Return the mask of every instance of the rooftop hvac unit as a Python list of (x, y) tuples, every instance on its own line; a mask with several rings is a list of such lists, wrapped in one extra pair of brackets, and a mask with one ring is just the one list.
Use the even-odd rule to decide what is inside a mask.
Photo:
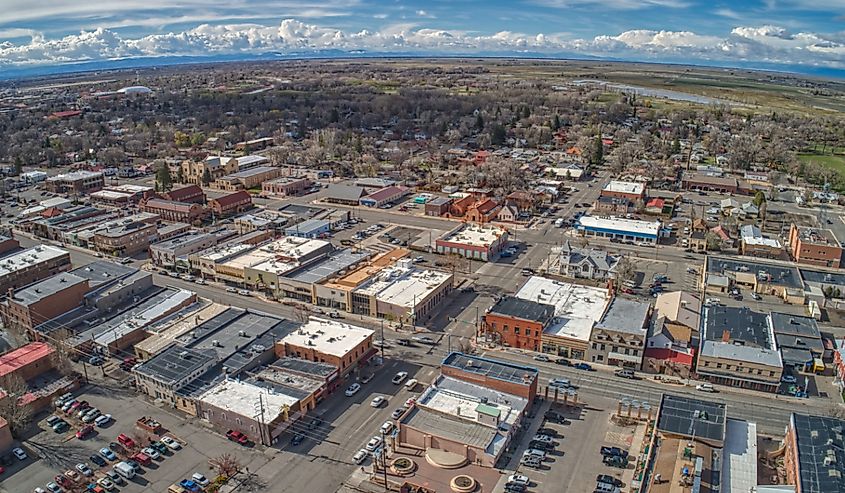
[(218, 340), (212, 340), (211, 344), (212, 344), (213, 347), (222, 347)]
[(188, 359), (189, 357), (189, 352), (187, 351), (183, 351), (179, 353), (179, 357), (182, 359)]
[(245, 337), (247, 335), (245, 331), (243, 330), (239, 330), (238, 332), (238, 336), (243, 337)]

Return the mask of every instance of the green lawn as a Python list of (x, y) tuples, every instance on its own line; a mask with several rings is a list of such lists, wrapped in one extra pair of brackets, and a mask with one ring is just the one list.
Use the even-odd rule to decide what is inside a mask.
[(805, 162), (810, 162), (833, 169), (845, 177), (845, 156), (828, 154), (823, 155), (811, 153), (803, 153), (798, 155), (799, 159)]

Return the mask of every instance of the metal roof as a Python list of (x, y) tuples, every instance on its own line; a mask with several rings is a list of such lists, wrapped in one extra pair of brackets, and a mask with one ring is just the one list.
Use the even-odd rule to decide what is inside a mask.
[(773, 329), (775, 334), (792, 335), (807, 338), (821, 339), (821, 335), (816, 320), (810, 317), (789, 314), (777, 312), (771, 312), (770, 316)]
[(295, 270), (283, 276), (294, 280), (306, 283), (318, 283), (335, 275), (339, 272), (348, 268), (364, 260), (369, 257), (369, 253), (365, 252), (354, 252), (350, 249), (346, 249), (335, 252), (329, 256), (303, 268)]
[(790, 425), (794, 432), (797, 451), (797, 462), (799, 472), (800, 490), (804, 493), (845, 493), (845, 443), (844, 435), (845, 431), (845, 422), (837, 418), (808, 415), (793, 413), (790, 420)]
[(630, 334), (645, 336), (647, 329), (647, 323), (651, 304), (620, 297), (615, 297), (609, 306), (602, 319), (597, 323), (596, 328), (600, 328)]
[(86, 281), (86, 279), (68, 272), (64, 272), (57, 275), (29, 285), (14, 292), (12, 299), (15, 303), (26, 306), (36, 303), (59, 292), (63, 291)]
[(703, 339), (714, 341), (723, 341), (724, 330), (729, 332), (730, 342), (739, 341), (746, 345), (767, 349), (774, 349), (774, 343), (769, 323), (769, 318), (767, 314), (753, 311), (746, 307), (708, 306), (704, 308)]
[(707, 273), (717, 273), (721, 274), (732, 273), (746, 273), (757, 277), (759, 281), (771, 284), (794, 288), (802, 288), (803, 286), (798, 269), (793, 267), (744, 260), (707, 256)]
[(306, 375), (313, 375), (321, 378), (325, 378), (337, 371), (337, 368), (327, 363), (315, 362), (300, 358), (288, 357), (284, 357), (272, 363), (271, 367), (275, 367), (288, 370)]
[(503, 315), (530, 321), (538, 322), (544, 325), (554, 316), (555, 310), (554, 306), (508, 295), (501, 298), (491, 308), (489, 313), (497, 315)]
[(362, 197), (366, 196), (366, 191), (362, 188), (363, 187), (337, 184), (331, 184), (327, 190), (326, 195), (327, 199), (332, 200), (357, 201)]
[(705, 401), (672, 394), (664, 394), (661, 403), (657, 426), (659, 431), (687, 437), (694, 437), (716, 442), (723, 443), (725, 438), (726, 416), (726, 404)]
[(528, 384), (533, 380), (536, 379), (539, 372), (536, 368), (520, 366), (507, 362), (479, 357), (472, 356), (457, 352), (453, 352), (443, 360), (442, 365), (451, 366), (466, 372), (485, 376), (513, 383)]

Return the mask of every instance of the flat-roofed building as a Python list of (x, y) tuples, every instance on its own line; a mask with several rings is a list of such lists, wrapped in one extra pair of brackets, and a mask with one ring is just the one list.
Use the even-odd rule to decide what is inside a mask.
[(138, 342), (134, 347), (135, 356), (140, 361), (145, 361), (151, 358), (171, 345), (183, 336), (191, 331), (198, 325), (226, 311), (228, 306), (212, 302), (206, 303), (201, 300), (193, 307), (197, 309), (188, 309), (181, 312), (173, 318), (164, 319), (149, 326), (146, 331), (151, 335), (142, 341)]
[(502, 296), (491, 308), (486, 311), (482, 318), (482, 332), (485, 338), (494, 340), (493, 342), (511, 347), (539, 351), (542, 343), (542, 335), (546, 326), (553, 320), (555, 311), (554, 306), (512, 296)]
[(213, 187), (222, 190), (230, 191), (247, 190), (255, 188), (260, 188), (262, 183), (280, 177), (283, 172), (283, 168), (264, 166), (257, 167), (233, 173), (217, 179), (213, 182)]
[(773, 295), (779, 297), (789, 303), (804, 305), (805, 301), (804, 283), (798, 269), (793, 264), (784, 262), (766, 262), (724, 257), (708, 256), (705, 261), (705, 267), (702, 271), (702, 282), (706, 293), (719, 294), (724, 294), (732, 287), (751, 290), (757, 293)]
[(262, 195), (276, 197), (288, 197), (301, 195), (314, 184), (307, 176), (286, 176), (270, 180), (262, 183)]
[(508, 241), (508, 231), (501, 227), (489, 225), (464, 224), (446, 233), (443, 237), (436, 239), (435, 245), (438, 253), (448, 255), (453, 254), (468, 258), (486, 261), (497, 259), (501, 251), (505, 249)]
[(331, 231), (331, 222), (323, 219), (309, 219), (291, 226), (290, 226), (285, 229), (285, 235), (293, 237), (310, 238), (314, 238), (323, 237)]
[(797, 377), (799, 372), (815, 373), (824, 371), (825, 367), (823, 359), (826, 349), (816, 320), (812, 317), (776, 312), (770, 312), (770, 319), (776, 342), (783, 363), (784, 371)]
[(634, 241), (645, 244), (652, 245), (656, 244), (660, 235), (661, 221), (647, 221), (619, 218), (588, 216), (580, 216), (576, 224), (576, 228), (582, 235), (609, 238), (616, 238), (629, 241)]
[(31, 334), (35, 327), (81, 305), (89, 289), (88, 280), (84, 278), (68, 272), (63, 272), (17, 290), (11, 291), (4, 301), (0, 305), (0, 313), (5, 327), (17, 334)]
[(371, 280), (380, 272), (400, 259), (410, 254), (409, 250), (402, 248), (397, 248), (378, 255), (364, 264), (345, 274), (340, 273), (321, 284), (316, 284), (314, 288), (316, 305), (356, 313), (369, 313), (370, 307), (370, 299), (366, 296), (357, 296), (353, 299), (352, 294), (356, 289)]
[(693, 172), (684, 172), (682, 179), (682, 188), (688, 190), (714, 191), (725, 193), (737, 193), (739, 189), (739, 181), (734, 177), (711, 176), (703, 173)]
[(270, 288), (277, 299), (287, 298), (316, 304), (315, 287), (333, 277), (354, 269), (360, 264), (368, 259), (371, 255), (366, 251), (354, 251), (350, 249), (335, 250), (328, 255), (306, 265), (295, 269), (277, 278), (278, 284)]
[(55, 368), (55, 362), (53, 358), (56, 348), (45, 342), (32, 342), (0, 355), (0, 388), (8, 384), (9, 380), (13, 378), (19, 378), (25, 381), (29, 381)]
[(610, 303), (605, 313), (592, 329), (588, 354), (589, 361), (636, 370), (641, 369), (651, 311), (651, 304), (620, 297), (614, 297)]
[(643, 183), (612, 180), (604, 187), (600, 193), (600, 197), (612, 197), (629, 200), (634, 203), (643, 201), (645, 196), (645, 187)]
[(0, 235), (0, 258), (1, 260), (3, 255), (16, 250), (20, 248), (20, 244), (18, 240), (12, 237)]
[(94, 249), (105, 254), (119, 257), (130, 256), (148, 249), (150, 242), (156, 238), (158, 234), (157, 224), (158, 218), (157, 214), (142, 213), (108, 222), (104, 227), (96, 228), (93, 232), (93, 245)]
[(204, 374), (218, 362), (214, 351), (204, 349), (198, 350), (174, 344), (132, 369), (138, 391), (181, 409), (196, 408), (190, 399), (182, 396), (177, 396), (176, 392), (189, 384)]
[(193, 254), (189, 254), (188, 259), (192, 270), (199, 272), (202, 278), (207, 279), (217, 279), (218, 275), (218, 268), (230, 260), (249, 251), (256, 249), (256, 245), (252, 244), (238, 243), (228, 243), (220, 244)]
[(408, 187), (392, 185), (380, 189), (364, 197), (359, 200), (360, 205), (370, 207), (380, 207), (397, 201), (410, 193)]
[(372, 344), (374, 331), (338, 321), (311, 317), (309, 321), (276, 343), (276, 355), (280, 357), (293, 357), (331, 364), (338, 369), (341, 376), (348, 374), (360, 363), (365, 362), (376, 353)]
[(385, 268), (369, 281), (363, 284), (352, 292), (353, 313), (362, 314), (395, 321), (405, 324), (414, 325), (430, 317), (440, 302), (444, 300), (453, 289), (453, 276), (449, 273), (438, 271), (417, 269), (410, 258), (404, 258), (396, 261), (395, 265)]
[(334, 249), (333, 244), (322, 240), (285, 236), (230, 260), (217, 268), (218, 275), (234, 279), (238, 278), (249, 286), (254, 286), (260, 289), (276, 290), (280, 285), (280, 277), (293, 270), (329, 255)]
[(79, 195), (88, 194), (102, 189), (105, 184), (104, 176), (102, 172), (94, 172), (82, 170), (57, 175), (47, 179), (45, 183), (45, 188), (52, 193), (57, 193), (75, 195)]
[(243, 234), (255, 231), (271, 231), (275, 232), (282, 231), (284, 227), (288, 222), (288, 218), (277, 211), (269, 210), (261, 210), (261, 211), (245, 214), (234, 218), (233, 223), (238, 234)]
[(568, 358), (586, 360), (589, 342), (593, 327), (604, 315), (611, 300), (612, 296), (608, 289), (595, 287), (577, 285), (558, 281), (538, 276), (531, 276), (514, 296), (523, 299), (554, 306), (555, 310), (554, 317), (544, 328), (541, 338), (542, 344), (540, 350), (545, 353)]
[(268, 157), (259, 155), (247, 155), (236, 158), (238, 165), (238, 171), (253, 168), (258, 166), (269, 165), (271, 161)]
[(791, 223), (788, 240), (790, 254), (795, 261), (802, 263), (835, 268), (840, 268), (842, 264), (843, 248), (830, 229), (824, 229), (801, 227)]
[(217, 244), (217, 236), (212, 234), (199, 231), (189, 231), (187, 233), (162, 241), (149, 245), (150, 259), (153, 264), (158, 266), (170, 268), (180, 267), (185, 269), (189, 269), (189, 262), (188, 258), (192, 254), (205, 250)]
[(845, 429), (845, 421), (836, 417), (818, 416), (796, 413), (792, 413), (788, 424), (784, 441), (784, 466), (786, 474), (786, 483), (793, 486), (795, 493), (845, 493), (845, 441), (841, 430)]
[(781, 357), (777, 349), (776, 342), (770, 318), (767, 314), (755, 312), (746, 307), (741, 308), (711, 305), (704, 308), (703, 313), (701, 338), (696, 371), (702, 377), (714, 383), (769, 392), (774, 392), (779, 387), (783, 369)]
[(145, 194), (152, 194), (154, 191), (153, 187), (129, 184), (106, 186), (101, 190), (90, 194), (91, 202), (116, 207), (124, 207), (129, 205), (136, 204), (143, 198)]
[(40, 280), (70, 269), (70, 256), (68, 251), (48, 245), (40, 245), (0, 258), (0, 293), (5, 294), (11, 289), (17, 289)]

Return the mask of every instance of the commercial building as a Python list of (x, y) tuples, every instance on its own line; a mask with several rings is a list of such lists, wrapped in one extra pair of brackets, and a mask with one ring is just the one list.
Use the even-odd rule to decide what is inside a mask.
[(600, 193), (600, 197), (609, 197), (621, 199), (627, 199), (633, 203), (642, 202), (645, 197), (645, 187), (643, 183), (612, 180), (604, 187)]
[[(51, 400), (57, 396), (77, 388), (79, 383), (76, 375), (64, 375), (58, 371), (58, 362), (55, 350), (51, 345), (41, 342), (32, 342), (4, 354), (0, 358), (0, 401), (12, 398), (2, 389), (15, 381), (24, 383), (27, 387), (22, 396), (18, 396), (16, 404), (28, 406), (33, 414), (37, 414), (42, 410), (51, 407)], [(0, 444), (7, 440), (8, 429), (3, 430), (4, 419), (0, 424)]]
[(719, 294), (727, 293), (729, 289), (735, 286), (742, 289), (747, 289), (758, 293), (776, 296), (790, 303), (803, 305), (805, 301), (804, 283), (797, 268), (786, 263), (766, 263), (755, 261), (722, 257), (708, 256), (705, 262), (705, 267), (702, 271), (702, 282), (706, 293)]
[(651, 304), (620, 297), (612, 299), (602, 318), (593, 327), (590, 337), (590, 346), (588, 352), (589, 361), (637, 370), (641, 369), (651, 311)]
[(809, 317), (777, 312), (771, 312), (770, 317), (772, 328), (778, 349), (781, 355), (784, 371), (793, 374), (797, 377), (799, 372), (815, 373), (824, 371), (825, 365), (823, 358), (825, 351), (825, 346), (819, 328), (815, 319)]
[[(321, 284), (314, 284), (315, 303), (317, 306), (353, 312), (353, 306), (352, 293), (358, 288), (367, 283), (380, 272), (400, 259), (410, 254), (409, 250), (402, 248), (397, 248), (390, 251), (382, 253), (371, 259), (367, 263), (345, 273), (339, 273)], [(356, 298), (355, 309), (365, 313), (369, 313), (370, 305), (369, 299)]]
[(791, 257), (796, 261), (802, 263), (834, 268), (838, 268), (842, 265), (843, 249), (831, 230), (801, 227), (792, 223), (789, 231), (788, 244)]
[(739, 189), (739, 183), (737, 179), (733, 177), (713, 176), (701, 173), (693, 172), (685, 172), (683, 175), (681, 185), (683, 189), (690, 190), (713, 191), (732, 194), (737, 193)]
[(217, 276), (227, 280), (244, 283), (262, 289), (276, 290), (280, 286), (279, 277), (293, 270), (330, 254), (333, 250), (332, 244), (327, 241), (286, 236), (229, 260), (222, 264), (217, 266), (216, 272)]
[(191, 224), (195, 222), (204, 219), (207, 213), (203, 206), (196, 203), (180, 202), (162, 199), (152, 198), (154, 199), (143, 199), (138, 206), (141, 211), (147, 212), (159, 215), (163, 220), (181, 222)]
[(196, 185), (202, 185), (205, 179), (209, 183), (214, 181), (224, 176), (237, 172), (239, 167), (237, 159), (232, 157), (214, 156), (208, 156), (204, 161), (198, 161), (186, 160), (181, 163), (181, 167), (183, 179), (186, 183), (192, 183)]
[(127, 184), (122, 185), (106, 186), (101, 190), (90, 194), (91, 202), (116, 207), (125, 207), (133, 204), (137, 204), (146, 194), (152, 194), (154, 191), (153, 187), (147, 186)]
[(554, 306), (555, 310), (554, 319), (546, 325), (541, 336), (542, 343), (541, 352), (574, 359), (587, 360), (589, 341), (594, 325), (604, 316), (612, 297), (608, 289), (566, 283), (538, 276), (531, 276), (517, 292), (514, 297)]
[(34, 379), (53, 369), (56, 365), (53, 356), (56, 350), (53, 346), (44, 342), (32, 342), (0, 355), (0, 388), (6, 386), (11, 379), (20, 379), (26, 382)]
[(366, 250), (357, 252), (350, 249), (335, 250), (324, 257), (288, 272), (277, 278), (278, 284), (267, 287), (273, 290), (273, 295), (278, 299), (287, 298), (316, 304), (316, 295), (315, 290), (316, 286), (338, 275), (355, 269), (359, 265), (371, 256)]
[(361, 198), (365, 197), (367, 194), (366, 190), (362, 187), (338, 184), (331, 184), (328, 188), (324, 197), (324, 200), (328, 203), (352, 206), (358, 206)]
[(740, 254), (763, 258), (780, 258), (784, 252), (783, 247), (777, 239), (764, 237), (757, 226), (749, 224), (742, 227), (740, 231)]
[(132, 369), (138, 391), (183, 410), (195, 410), (195, 406), (189, 397), (177, 396), (177, 392), (190, 384), (209, 370), (217, 363), (216, 352), (206, 349), (198, 350), (174, 344)]
[(184, 234), (150, 245), (149, 249), (151, 262), (155, 265), (168, 268), (175, 268), (180, 267), (184, 269), (189, 268), (189, 256), (212, 247), (217, 244), (217, 236), (212, 234), (199, 231), (191, 231)]
[(270, 146), (274, 145), (275, 141), (272, 137), (265, 137), (236, 143), (235, 148), (237, 151), (250, 152), (264, 149)]
[(612, 255), (603, 250), (591, 248), (583, 248), (573, 247), (568, 239), (561, 247), (551, 247), (550, 262), (546, 272), (554, 273), (562, 276), (574, 278), (581, 278), (593, 280), (606, 280), (615, 277), (615, 269), (621, 257)]
[(482, 332), (486, 338), (505, 346), (539, 351), (542, 343), (542, 335), (545, 329), (553, 321), (555, 310), (554, 306), (512, 296), (503, 296), (490, 308), (486, 312), (482, 318)]
[(275, 344), (275, 352), (278, 357), (294, 357), (316, 362), (327, 363), (338, 369), (340, 376), (344, 376), (355, 369), (358, 365), (364, 363), (375, 354), (376, 350), (372, 344), (374, 331), (334, 320), (311, 317), (308, 322), (291, 332)]
[(463, 224), (450, 231), (440, 238), (436, 239), (435, 244), (438, 253), (448, 255), (453, 254), (467, 258), (485, 261), (491, 261), (497, 258), (501, 251), (505, 249), (508, 241), (508, 233), (506, 229), (491, 225)]
[(261, 188), (262, 183), (280, 177), (283, 172), (283, 168), (264, 166), (261, 166), (229, 174), (217, 179), (213, 183), (213, 187), (222, 190), (230, 191), (247, 190)]
[(238, 171), (244, 170), (252, 168), (259, 166), (266, 165), (270, 164), (270, 160), (268, 157), (257, 155), (245, 155), (247, 156), (238, 157), (236, 158), (238, 165)]
[(105, 182), (103, 173), (87, 171), (74, 171), (69, 173), (61, 174), (48, 178), (45, 183), (45, 188), (52, 193), (57, 193), (73, 195), (82, 195), (87, 194), (101, 190), (104, 186)]
[(784, 464), (787, 484), (794, 485), (795, 493), (845, 493), (845, 442), (841, 431), (845, 425), (845, 421), (835, 417), (820, 416), (792, 413), (788, 424), (784, 443)]
[(17, 334), (27, 334), (32, 332), (35, 327), (68, 311), (80, 305), (89, 290), (88, 279), (67, 272), (63, 272), (17, 290), (10, 290), (6, 298), (0, 305), (0, 312), (4, 326)]
[(206, 199), (205, 193), (200, 186), (195, 184), (160, 193), (161, 198), (171, 201), (178, 202), (204, 204)]
[(262, 185), (262, 195), (276, 197), (288, 197), (301, 195), (314, 184), (307, 176), (287, 176), (263, 182)]
[(407, 187), (394, 185), (382, 188), (364, 197), (359, 200), (360, 205), (370, 207), (381, 207), (385, 205), (394, 203), (410, 193)]
[(783, 367), (769, 316), (762, 313), (755, 312), (746, 307), (706, 306), (703, 311), (702, 329), (697, 366), (697, 371), (700, 376), (714, 383), (769, 392), (776, 391), (780, 383)]
[(400, 323), (414, 325), (429, 318), (437, 307), (453, 289), (453, 274), (440, 271), (417, 269), (411, 259), (404, 258), (396, 261), (395, 265), (385, 268), (369, 281), (363, 284), (352, 292), (352, 312), (400, 322)]
[(452, 202), (452, 198), (442, 197), (436, 197), (426, 202), (425, 207), (425, 215), (429, 216), (438, 217), (443, 216), (449, 209)]
[(220, 218), (244, 212), (252, 207), (252, 200), (251, 195), (247, 192), (242, 190), (215, 198), (209, 199), (207, 204), (210, 212), (215, 218)]
[(696, 348), (693, 345), (693, 337), (698, 338), (700, 324), (701, 300), (697, 295), (683, 291), (660, 293), (657, 297), (647, 340), (643, 362), (643, 370), (652, 373), (659, 373), (688, 378), (693, 367)]
[(425, 453), (451, 453), (463, 458), (466, 462), (486, 467), (494, 467), (508, 448), (527, 416), (537, 390), (538, 370), (502, 361), (451, 352), (441, 363), (441, 373), (399, 420), (398, 432), (395, 437), (396, 445), (420, 450)]
[(580, 217), (576, 225), (577, 230), (583, 235), (637, 242), (650, 245), (656, 244), (660, 235), (661, 225), (660, 221), (653, 222), (629, 219), (590, 216), (586, 215)]
[(331, 228), (331, 222), (327, 220), (315, 219), (309, 219), (307, 220), (288, 227), (284, 231), (285, 235), (292, 237), (309, 238), (316, 238), (321, 237), (330, 232)]
[(48, 245), (40, 245), (0, 258), (0, 294), (5, 294), (11, 289), (17, 289), (40, 280), (70, 269), (70, 256), (68, 251)]
[(0, 259), (2, 259), (2, 256), (8, 253), (16, 250), (20, 248), (20, 244), (18, 240), (12, 237), (8, 236), (0, 235)]
[(238, 234), (243, 234), (255, 231), (271, 231), (276, 232), (281, 231), (288, 222), (288, 217), (276, 211), (266, 209), (256, 212), (242, 215), (234, 218), (233, 223)]
[(157, 222), (159, 216), (149, 213), (142, 213), (103, 223), (93, 231), (93, 240), (90, 244), (97, 251), (117, 257), (128, 256), (147, 250), (150, 244), (158, 235)]

